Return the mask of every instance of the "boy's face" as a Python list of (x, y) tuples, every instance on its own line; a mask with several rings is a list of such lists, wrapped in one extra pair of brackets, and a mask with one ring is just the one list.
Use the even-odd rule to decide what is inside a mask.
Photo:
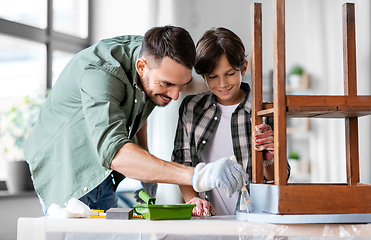
[(223, 105), (232, 105), (237, 104), (241, 102), (245, 95), (245, 94), (240, 88), (242, 77), (245, 73), (247, 69), (247, 60), (243, 67), (242, 71), (237, 70), (232, 67), (228, 61), (224, 53), (220, 58), (214, 71), (210, 74), (205, 76), (206, 83), (211, 92), (215, 95), (217, 102)]
[(137, 64), (137, 70), (141, 83), (142, 89), (146, 94), (147, 97), (157, 106), (165, 106), (173, 100), (177, 100), (179, 97), (179, 92), (183, 91), (187, 85), (192, 81), (192, 70), (182, 65), (168, 57), (164, 57), (158, 65), (150, 63), (151, 66), (148, 65), (150, 61), (154, 61), (149, 59), (145, 60), (144, 58), (138, 59)]

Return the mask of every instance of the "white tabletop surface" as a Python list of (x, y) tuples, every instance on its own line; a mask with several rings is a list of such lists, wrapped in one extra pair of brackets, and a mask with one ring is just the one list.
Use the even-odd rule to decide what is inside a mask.
[(327, 238), (332, 239), (336, 238), (367, 239), (371, 238), (371, 224), (292, 224), (286, 225), (278, 224), (256, 223), (236, 220), (234, 216), (225, 216), (221, 217), (210, 217), (204, 218), (194, 217), (190, 220), (177, 220), (155, 221), (140, 219), (125, 220), (91, 219), (62, 219), (46, 217), (34, 218), (19, 218), (18, 222), (17, 235), (17, 240), (72, 240), (76, 239), (80, 240), (111, 239), (150, 239), (183, 239), (187, 236), (186, 240), (193, 239), (218, 239), (222, 240), (237, 239), (276, 239), (276, 237), (288, 237), (288, 239), (323, 239)]

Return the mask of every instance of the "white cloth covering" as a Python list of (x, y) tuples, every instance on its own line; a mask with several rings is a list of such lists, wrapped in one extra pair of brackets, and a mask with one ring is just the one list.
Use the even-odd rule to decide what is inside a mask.
[(58, 204), (52, 203), (49, 207), (47, 211), (48, 216), (58, 218), (86, 218), (90, 216), (96, 216), (99, 214), (95, 211), (92, 211), (89, 207), (79, 200), (75, 198), (71, 198), (68, 202), (66, 208), (61, 208)]

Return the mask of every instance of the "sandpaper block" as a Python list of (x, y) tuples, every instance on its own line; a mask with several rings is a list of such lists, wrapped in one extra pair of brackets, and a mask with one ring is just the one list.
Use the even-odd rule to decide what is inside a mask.
[(131, 219), (133, 216), (133, 209), (131, 208), (111, 208), (106, 211), (106, 219)]

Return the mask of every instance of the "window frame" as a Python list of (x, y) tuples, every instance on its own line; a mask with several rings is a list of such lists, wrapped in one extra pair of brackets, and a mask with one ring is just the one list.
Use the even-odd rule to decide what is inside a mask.
[(44, 29), (39, 28), (25, 24), (8, 20), (0, 17), (0, 33), (12, 37), (14, 37), (45, 44), (47, 50), (46, 55), (46, 88), (49, 89), (52, 87), (52, 69), (53, 51), (57, 50), (71, 53), (75, 53), (91, 45), (91, 35), (92, 23), (91, 19), (92, 9), (92, 1), (88, 0), (88, 35), (86, 38), (82, 38), (59, 32), (53, 30), (53, 0), (47, 0), (47, 27)]

